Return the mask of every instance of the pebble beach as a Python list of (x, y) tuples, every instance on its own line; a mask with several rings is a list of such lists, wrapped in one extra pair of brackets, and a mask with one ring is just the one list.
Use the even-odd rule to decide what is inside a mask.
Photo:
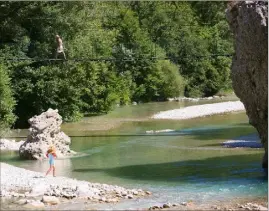
[[(86, 181), (82, 181), (65, 177), (53, 177), (49, 175), (46, 178), (43, 173), (31, 171), (13, 166), (5, 163), (1, 163), (1, 181), (0, 179), (1, 190), (0, 195), (1, 197), (17, 199), (17, 203), (27, 206), (29, 208), (41, 208), (48, 204), (52, 205), (61, 203), (61, 199), (83, 199), (93, 203), (115, 203), (124, 200), (128, 200), (152, 194), (148, 191), (144, 191), (140, 189), (127, 189), (122, 187), (111, 185), (95, 183), (91, 183)], [(33, 198), (37, 199), (39, 196), (39, 200), (33, 200)]]
[(177, 120), (184, 119), (188, 119), (207, 116), (218, 114), (222, 114), (232, 112), (244, 111), (245, 109), (243, 103), (240, 101), (231, 101), (227, 102), (215, 103), (209, 104), (199, 105), (184, 107), (184, 108), (165, 111), (160, 112), (152, 116), (153, 119), (173, 119)]

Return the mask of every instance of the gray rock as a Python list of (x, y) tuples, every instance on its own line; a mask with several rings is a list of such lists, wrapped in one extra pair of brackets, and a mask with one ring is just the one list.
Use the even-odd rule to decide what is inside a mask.
[(16, 204), (23, 205), (27, 203), (27, 200), (25, 199), (21, 199), (17, 201)]
[(37, 196), (44, 195), (44, 194), (47, 190), (48, 186), (45, 184), (38, 184), (34, 186), (31, 191), (30, 195), (33, 196)]
[(49, 204), (55, 205), (60, 203), (60, 201), (57, 197), (53, 196), (43, 196), (42, 198), (42, 202)]
[(268, 210), (268, 208), (260, 205), (256, 208), (259, 209), (257, 210), (264, 211)]
[(118, 199), (117, 198), (113, 198), (110, 200), (113, 204), (114, 203), (118, 202)]
[(170, 208), (172, 206), (169, 204), (163, 204), (163, 208)]
[(12, 196), (14, 197), (18, 197), (20, 195), (17, 193), (13, 193)]
[(20, 146), (19, 151), (20, 156), (24, 158), (31, 159), (39, 159), (44, 157), (49, 146), (53, 145), (56, 149), (56, 153), (58, 157), (71, 156), (74, 152), (70, 150), (69, 145), (71, 144), (71, 140), (65, 133), (61, 132), (60, 127), (62, 123), (62, 117), (58, 114), (58, 110), (48, 109), (48, 111), (44, 112), (38, 116), (33, 117), (28, 120), (30, 127), (29, 129), (30, 133), (27, 138), (27, 140)]
[(100, 198), (99, 201), (107, 202), (105, 201), (108, 200), (104, 197)]
[(123, 196), (127, 196), (127, 192), (125, 191), (124, 191), (120, 194)]
[(181, 202), (180, 204), (184, 206), (187, 206), (187, 202)]
[(258, 132), (263, 145), (265, 149), (265, 153), (262, 164), (263, 168), (268, 168), (268, 48), (264, 46), (268, 46), (268, 2), (264, 1), (239, 1), (230, 3), (226, 13), (227, 18), (231, 29), (234, 35), (235, 45), (235, 54), (233, 58), (231, 76), (235, 93), (243, 103), (246, 109), (250, 124), (256, 128)]
[(133, 195), (138, 195), (138, 191), (133, 191)]
[(24, 208), (31, 209), (35, 209), (33, 210), (40, 209), (44, 209), (45, 206), (44, 203), (43, 203), (39, 201), (29, 201), (25, 206), (24, 204)]
[(134, 198), (132, 194), (128, 194), (130, 195), (127, 195), (128, 199), (133, 199)]

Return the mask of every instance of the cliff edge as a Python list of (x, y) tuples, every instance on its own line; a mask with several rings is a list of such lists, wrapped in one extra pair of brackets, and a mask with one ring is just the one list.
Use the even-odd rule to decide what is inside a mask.
[(268, 169), (268, 2), (264, 1), (242, 1), (238, 2), (234, 1), (228, 3), (228, 8), (226, 12), (227, 19), (234, 36), (235, 56), (234, 54), (231, 70), (231, 75), (233, 83), (233, 86), (235, 93), (243, 103), (246, 109), (250, 124), (254, 126), (257, 130), (265, 150), (262, 166)]

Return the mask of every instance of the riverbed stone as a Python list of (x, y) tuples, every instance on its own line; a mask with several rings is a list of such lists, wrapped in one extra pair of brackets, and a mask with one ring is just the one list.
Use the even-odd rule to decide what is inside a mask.
[(128, 199), (133, 199), (135, 197), (131, 194), (127, 195)]
[(133, 195), (138, 195), (138, 191), (133, 191)]
[(153, 194), (149, 191), (144, 192), (148, 195), (149, 195)]
[(263, 206), (259, 205), (257, 209), (261, 211), (265, 211), (269, 209), (268, 208)]
[(187, 202), (181, 202), (180, 204), (184, 206), (187, 206)]
[(60, 127), (62, 123), (62, 117), (59, 115), (58, 110), (48, 109), (47, 111), (42, 113), (38, 116), (35, 116), (29, 119), (28, 121), (30, 125), (29, 132), (30, 132), (28, 136), (26, 141), (20, 146), (19, 151), (20, 157), (28, 159), (40, 159), (44, 157), (48, 148), (53, 145), (55, 147), (57, 156), (60, 157), (71, 156), (76, 152), (71, 151), (69, 147), (71, 143), (71, 139), (63, 132), (62, 132)]
[(35, 210), (38, 209), (44, 209), (45, 207), (44, 203), (39, 201), (28, 201), (30, 202), (26, 202), (28, 203), (24, 205), (24, 208)]
[(53, 205), (59, 204), (60, 202), (60, 201), (57, 197), (53, 196), (43, 196), (42, 198), (42, 202), (45, 203)]
[(120, 194), (123, 196), (127, 196), (127, 192), (125, 191), (124, 191)]
[(163, 203), (163, 208), (170, 208), (172, 206), (168, 203), (164, 204)]
[(34, 186), (33, 187), (30, 193), (31, 196), (37, 196), (44, 195), (44, 194), (47, 190), (48, 186), (45, 184), (38, 184)]
[(27, 200), (25, 199), (21, 199), (17, 201), (16, 200), (16, 204), (21, 205), (23, 205), (27, 203)]

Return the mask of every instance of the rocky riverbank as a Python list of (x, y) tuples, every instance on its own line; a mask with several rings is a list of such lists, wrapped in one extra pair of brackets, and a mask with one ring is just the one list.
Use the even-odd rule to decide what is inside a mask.
[(80, 199), (86, 200), (87, 202), (94, 203), (116, 203), (122, 200), (129, 200), (152, 194), (150, 192), (139, 189), (127, 189), (122, 187), (104, 184), (94, 183), (63, 177), (54, 177), (50, 176), (44, 177), (44, 174), (27, 170), (9, 165), (5, 163), (1, 163), (1, 190), (0, 195), (2, 199), (4, 198), (13, 199), (13, 202), (22, 205), (27, 209), (30, 208), (37, 209), (58, 204), (67, 200)]
[(185, 107), (181, 109), (177, 109), (159, 112), (151, 117), (154, 119), (188, 119), (207, 116), (218, 114), (222, 114), (231, 112), (244, 111), (245, 109), (243, 104), (239, 101), (235, 101), (231, 102), (232, 101), (228, 102), (216, 103), (193, 106), (191, 106)]
[(180, 97), (168, 98), (168, 101), (178, 101), (176, 102), (185, 101), (191, 101), (195, 102), (205, 100), (221, 99), (221, 100), (225, 98), (225, 96), (220, 96), (214, 95), (214, 96), (197, 98), (185, 97)]
[(193, 201), (178, 203), (166, 203), (162, 205), (156, 205), (152, 206), (144, 210), (224, 210), (228, 211), (247, 210), (257, 210), (264, 211), (268, 210), (268, 199), (266, 198), (235, 198), (234, 200), (226, 201), (212, 201), (204, 204), (198, 203), (193, 202)]

